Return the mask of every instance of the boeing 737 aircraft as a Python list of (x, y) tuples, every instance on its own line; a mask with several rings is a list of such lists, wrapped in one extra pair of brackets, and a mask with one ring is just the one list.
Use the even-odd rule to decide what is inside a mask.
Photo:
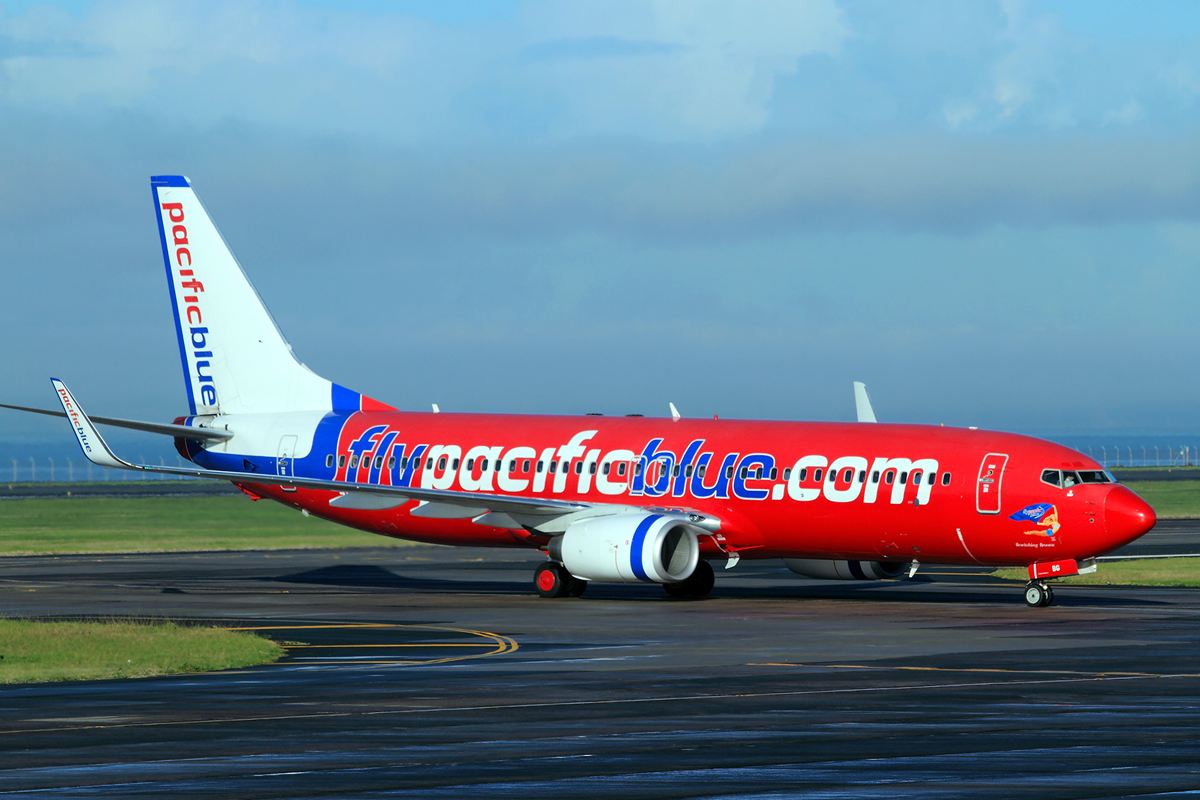
[[(542, 597), (579, 596), (589, 582), (659, 582), (671, 596), (704, 596), (714, 587), (713, 561), (729, 569), (741, 559), (781, 559), (794, 572), (815, 578), (868, 580), (913, 575), (921, 563), (1028, 567), (1025, 602), (1044, 607), (1054, 598), (1046, 579), (1095, 570), (1095, 558), (1145, 534), (1157, 522), (1153, 510), (1088, 456), (1044, 440), (972, 429), (876, 423), (863, 387), (856, 384), (859, 424), (682, 419), (671, 405), (672, 418), (425, 413), (403, 412), (327, 380), (300, 364), (184, 176), (158, 176), (151, 183), (190, 411), (171, 425), (87, 416), (62, 381), (51, 381), (87, 459), (105, 467), (230, 480), (255, 498), (268, 498), (338, 523), (384, 535), (440, 544), (536, 548), (548, 555), (533, 577)], [(132, 465), (113, 454), (92, 422), (172, 435), (179, 453), (197, 468)]]

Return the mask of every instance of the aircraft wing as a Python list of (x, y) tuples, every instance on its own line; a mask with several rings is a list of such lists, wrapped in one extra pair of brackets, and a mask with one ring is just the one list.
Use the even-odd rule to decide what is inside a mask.
[[(593, 503), (408, 487), (397, 487), (278, 475), (249, 474), (241, 472), (133, 464), (117, 456), (103, 439), (62, 381), (51, 379), (85, 457), (103, 467), (190, 477), (225, 480), (241, 484), (275, 485), (334, 491), (345, 495), (330, 501), (333, 507), (368, 509), (396, 508), (411, 498), (424, 503), (411, 511), (414, 516), (441, 518), (474, 518), (483, 524), (520, 530), (536, 527), (539, 532), (547, 534), (565, 530), (566, 525), (581, 517), (617, 513), (630, 508), (622, 505)], [(716, 531), (720, 526), (719, 520), (702, 514), (688, 513), (690, 521), (700, 527)]]

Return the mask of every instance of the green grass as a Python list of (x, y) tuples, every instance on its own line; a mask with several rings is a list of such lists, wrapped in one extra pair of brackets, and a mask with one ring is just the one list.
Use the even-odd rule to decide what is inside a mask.
[(212, 497), (177, 497), (28, 499), (0, 500), (0, 555), (72, 553), (103, 553), (245, 549), (323, 548), (403, 545), (407, 542), (351, 529), (314, 517), (304, 517), (299, 511), (268, 500), (252, 501), (246, 496), (220, 496)]
[[(1100, 562), (1095, 573), (1055, 579), (1056, 582), (1077, 584), (1167, 586), (1195, 587), (1200, 586), (1200, 558), (1173, 558), (1169, 559), (1143, 559), (1131, 561)], [(994, 571), (993, 575), (1001, 579), (1028, 582), (1028, 571), (1023, 568), (1005, 568)]]
[(1200, 517), (1200, 481), (1129, 481), (1125, 485), (1149, 503), (1160, 518), (1191, 518)]
[(273, 662), (285, 654), (284, 648), (268, 639), (250, 633), (211, 628), (185, 627), (172, 623), (116, 622), (44, 622), (20, 620), (0, 620), (0, 683), (30, 683), (54, 681), (124, 678), (236, 668)]

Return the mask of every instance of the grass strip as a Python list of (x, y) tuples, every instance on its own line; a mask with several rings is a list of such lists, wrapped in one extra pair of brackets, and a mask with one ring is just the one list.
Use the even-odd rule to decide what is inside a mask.
[(252, 501), (246, 496), (205, 497), (91, 498), (6, 500), (0, 503), (0, 555), (185, 551), (202, 550), (369, 547), (409, 544), (403, 541), (359, 531), (313, 517), (304, 517), (299, 511), (268, 500)]
[[(1200, 558), (1172, 558), (1168, 559), (1144, 559), (1129, 561), (1099, 562), (1096, 573), (1054, 579), (1055, 582), (1100, 585), (1130, 585), (1153, 586), (1200, 587)], [(1023, 568), (1003, 568), (995, 571), (993, 575), (1002, 579), (1024, 582), (1028, 582), (1028, 571)]]
[(49, 622), (26, 620), (0, 620), (0, 684), (126, 678), (230, 669), (273, 662), (285, 654), (284, 648), (270, 640), (249, 632), (237, 632), (214, 628), (188, 627), (169, 622), (116, 621), (108, 622)]
[(1193, 518), (1200, 517), (1200, 481), (1129, 481), (1124, 484), (1148, 502), (1160, 518)]

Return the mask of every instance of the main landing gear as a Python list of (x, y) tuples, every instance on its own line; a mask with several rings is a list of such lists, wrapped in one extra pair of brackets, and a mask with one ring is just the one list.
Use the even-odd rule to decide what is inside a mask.
[(571, 575), (562, 564), (551, 561), (547, 561), (539, 566), (535, 572), (534, 581), (538, 593), (542, 598), (577, 597), (583, 595), (588, 583)]
[(1025, 591), (1025, 600), (1030, 607), (1045, 607), (1051, 605), (1054, 598), (1054, 594), (1051, 586), (1044, 582), (1040, 581), (1031, 581), (1026, 584)]
[(665, 590), (671, 597), (702, 597), (710, 594), (715, 582), (715, 577), (711, 565), (706, 561), (700, 560), (691, 575), (681, 582), (662, 584)]

